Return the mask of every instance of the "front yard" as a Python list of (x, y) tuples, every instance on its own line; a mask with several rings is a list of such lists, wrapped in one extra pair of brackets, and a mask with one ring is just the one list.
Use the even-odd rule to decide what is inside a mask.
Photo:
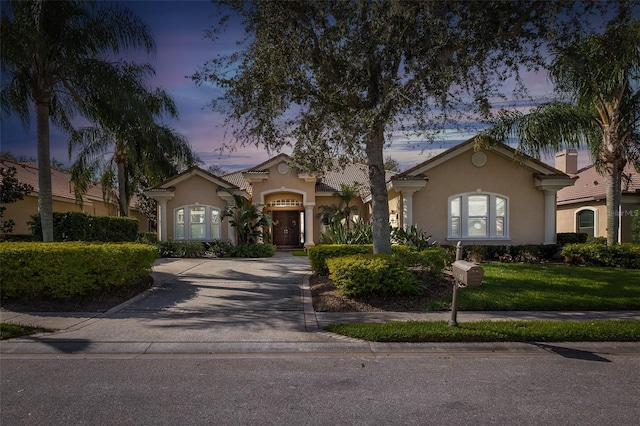
[[(484, 280), (481, 286), (461, 289), (459, 296), (459, 310), (563, 310), (567, 311), (586, 310), (631, 310), (640, 309), (640, 270), (634, 269), (574, 266), (559, 264), (543, 264), (487, 263), (481, 265), (484, 270)], [(353, 298), (349, 299), (339, 295), (328, 278), (314, 275), (311, 280), (311, 288), (314, 299), (314, 307), (319, 311), (412, 311), (445, 310), (450, 309), (452, 285), (449, 277), (445, 276), (423, 281), (423, 291), (416, 296), (394, 297), (390, 296)]]

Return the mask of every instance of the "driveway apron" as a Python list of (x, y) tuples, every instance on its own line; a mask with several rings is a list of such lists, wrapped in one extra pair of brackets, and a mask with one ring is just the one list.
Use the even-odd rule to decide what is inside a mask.
[(164, 342), (168, 343), (265, 342), (323, 342), (329, 339), (320, 333), (310, 333), (305, 327), (302, 286), (303, 279), (310, 271), (307, 259), (293, 256), (287, 253), (278, 253), (275, 257), (266, 259), (161, 259), (156, 262), (153, 274), (156, 284), (153, 289), (99, 317), (89, 319), (67, 330), (43, 336), (47, 341), (60, 340), (83, 342)]

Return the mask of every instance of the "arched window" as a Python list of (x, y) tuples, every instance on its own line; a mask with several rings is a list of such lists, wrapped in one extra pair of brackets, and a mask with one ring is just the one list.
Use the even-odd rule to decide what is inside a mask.
[(497, 194), (473, 192), (475, 193), (460, 194), (449, 198), (448, 215), (448, 238), (491, 239), (508, 239), (509, 235), (508, 224), (508, 198)]
[(596, 236), (596, 212), (591, 209), (578, 210), (576, 219), (577, 231), (579, 233), (585, 233), (589, 236), (592, 237)]
[(213, 240), (220, 239), (220, 225), (221, 215), (220, 210), (211, 206), (194, 205), (190, 206), (183, 206), (175, 210), (174, 219), (175, 217), (175, 228), (174, 239), (179, 240)]

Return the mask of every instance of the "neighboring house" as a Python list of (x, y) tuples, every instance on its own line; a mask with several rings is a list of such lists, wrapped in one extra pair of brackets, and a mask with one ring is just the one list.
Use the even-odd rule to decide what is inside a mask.
[[(453, 244), (460, 241), (470, 244), (553, 244), (556, 237), (556, 192), (573, 184), (574, 179), (558, 170), (529, 157), (522, 158), (519, 163), (514, 162), (516, 151), (504, 145), (476, 152), (472, 141), (467, 141), (403, 173), (387, 173), (389, 196), (390, 224), (397, 227), (415, 225), (442, 244)], [(355, 164), (318, 176), (302, 172), (294, 167), (289, 156), (281, 154), (253, 168), (219, 177), (195, 167), (147, 190), (145, 194), (159, 201), (159, 236), (161, 240), (204, 240), (219, 239), (233, 241), (234, 233), (228, 221), (220, 222), (220, 216), (226, 205), (233, 202), (231, 193), (242, 195), (253, 203), (263, 204), (276, 223), (271, 231), (273, 243), (279, 246), (309, 246), (319, 243), (322, 226), (319, 219), (321, 207), (339, 203), (333, 193), (340, 190), (340, 184), (361, 184), (360, 197), (354, 201), (363, 220), (370, 220), (371, 213), (367, 165)]]
[[(82, 205), (77, 204), (69, 173), (51, 168), (53, 212), (82, 212), (94, 215), (118, 216), (118, 208), (115, 202), (106, 204), (103, 200), (102, 187), (98, 184), (91, 186), (82, 201)], [(20, 163), (0, 158), (0, 167), (14, 167), (16, 171), (16, 178), (23, 182), (31, 185), (35, 189), (22, 200), (6, 205), (5, 219), (12, 219), (16, 224), (12, 234), (30, 234), (31, 230), (27, 224), (33, 215), (38, 214), (38, 167), (36, 163)], [(131, 205), (130, 215), (139, 220), (139, 231), (144, 232), (148, 231), (148, 219)], [(135, 200), (131, 200), (133, 205)]]
[[(556, 167), (577, 179), (574, 186), (566, 188), (558, 192), (558, 232), (574, 232), (585, 233), (590, 236), (607, 238), (607, 221), (605, 176), (598, 173), (593, 165), (578, 170), (578, 152), (574, 150), (566, 150), (556, 155)], [(618, 241), (623, 242), (632, 242), (632, 221), (636, 211), (640, 206), (640, 175), (630, 163), (625, 168), (623, 173), (621, 201), (620, 209), (618, 213), (620, 217), (620, 226), (618, 230)]]

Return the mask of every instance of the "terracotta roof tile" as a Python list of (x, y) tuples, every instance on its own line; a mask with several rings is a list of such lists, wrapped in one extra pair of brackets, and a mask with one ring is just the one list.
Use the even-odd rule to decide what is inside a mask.
[[(578, 171), (577, 176), (578, 178), (573, 186), (566, 187), (558, 192), (558, 202), (568, 202), (586, 199), (604, 199), (606, 190), (605, 177), (596, 171), (595, 167), (589, 166)], [(622, 189), (623, 194), (628, 193), (636, 193), (640, 192), (640, 173), (629, 163), (624, 170)]]

